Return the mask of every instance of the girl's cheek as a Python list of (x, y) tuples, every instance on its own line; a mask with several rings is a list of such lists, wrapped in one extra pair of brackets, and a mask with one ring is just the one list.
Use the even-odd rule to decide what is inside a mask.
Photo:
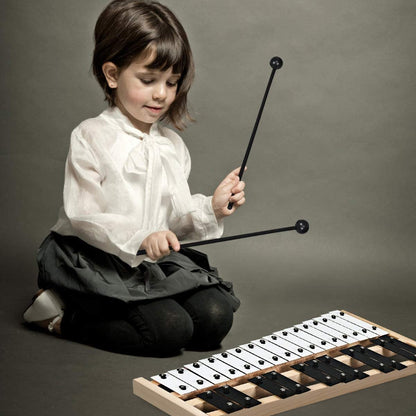
[(176, 90), (170, 97), (170, 104), (172, 104), (176, 98)]
[(144, 95), (143, 90), (134, 89), (134, 90), (129, 91), (129, 99), (135, 102), (143, 101), (144, 97), (145, 99), (145, 93)]

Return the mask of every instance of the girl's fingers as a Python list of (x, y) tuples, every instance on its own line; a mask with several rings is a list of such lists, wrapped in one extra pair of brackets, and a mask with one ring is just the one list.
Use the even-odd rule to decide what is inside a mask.
[(175, 251), (179, 251), (180, 247), (180, 244), (176, 236), (173, 232), (169, 232), (166, 236), (167, 241), (171, 248)]
[(169, 231), (163, 231), (159, 232), (156, 232), (148, 236), (144, 241), (141, 247), (145, 249), (147, 255), (150, 259), (155, 260), (159, 259), (169, 254), (170, 254), (171, 246), (174, 251), (179, 251), (180, 247), (180, 244), (176, 236), (173, 232)]
[(156, 239), (151, 246), (152, 256), (153, 254), (152, 260), (156, 260), (161, 257), (161, 254), (159, 249), (159, 245), (157, 241)]
[(169, 244), (167, 237), (165, 238), (160, 239), (158, 247), (159, 251), (159, 257), (162, 257), (167, 255), (170, 253), (170, 249)]
[(239, 176), (240, 168), (236, 168), (227, 175), (221, 183), (223, 185), (239, 181)]
[(237, 193), (233, 195), (230, 199), (230, 202), (235, 203), (236, 203), (245, 197), (245, 195), (244, 191)]
[(245, 182), (241, 181), (239, 181), (235, 187), (231, 190), (232, 192), (232, 193), (236, 194), (244, 190), (245, 186)]
[[(240, 170), (241, 170), (241, 166), (237, 168), (232, 171), (231, 174), (235, 174), (235, 175), (239, 176)], [(244, 171), (244, 173), (247, 169), (247, 166), (245, 166)]]
[[(212, 201), (212, 205), (216, 218), (219, 219), (226, 217), (234, 213), (236, 209), (244, 203), (245, 199), (243, 190), (245, 189), (245, 182), (241, 181), (238, 175), (241, 168), (237, 168), (228, 174), (215, 190)], [(228, 210), (228, 206), (230, 202), (237, 205)]]
[(225, 178), (226, 179), (233, 179), (237, 176), (238, 177), (240, 169), (241, 168), (237, 168), (235, 169), (228, 174)]
[(150, 248), (152, 247), (147, 247), (146, 249), (146, 253), (149, 258), (153, 260), (155, 260), (154, 254), (152, 249)]

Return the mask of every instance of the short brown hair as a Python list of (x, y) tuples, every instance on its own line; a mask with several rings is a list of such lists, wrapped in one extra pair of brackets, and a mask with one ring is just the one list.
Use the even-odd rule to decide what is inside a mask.
[(94, 34), (95, 40), (95, 46), (92, 67), (95, 76), (105, 93), (105, 100), (109, 102), (110, 106), (115, 106), (115, 90), (109, 88), (101, 66), (106, 62), (111, 62), (121, 69), (129, 66), (131, 62), (143, 52), (151, 49), (156, 58), (147, 67), (151, 69), (166, 70), (172, 67), (173, 73), (180, 73), (181, 77), (178, 83), (176, 97), (168, 111), (162, 118), (167, 118), (177, 129), (182, 130), (185, 126), (185, 119), (192, 120), (189, 114), (187, 103), (187, 95), (194, 77), (194, 66), (192, 54), (188, 39), (183, 27), (173, 13), (165, 6), (156, 1), (114, 0), (102, 11), (97, 21)]

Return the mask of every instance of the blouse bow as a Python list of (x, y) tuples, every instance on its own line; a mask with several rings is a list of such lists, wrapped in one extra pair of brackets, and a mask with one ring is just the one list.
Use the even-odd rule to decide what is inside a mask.
[(147, 199), (145, 202), (145, 209), (143, 221), (144, 224), (151, 224), (156, 227), (155, 221), (159, 218), (159, 209), (161, 205), (162, 194), (165, 192), (164, 179), (160, 172), (164, 171), (167, 179), (167, 188), (171, 199), (174, 215), (179, 218), (188, 214), (194, 211), (190, 191), (184, 171), (180, 164), (173, 144), (169, 139), (160, 135), (157, 126), (154, 125), (149, 134), (145, 134), (133, 127), (125, 126), (128, 134), (138, 138), (137, 144), (129, 153), (125, 166), (126, 171), (145, 176), (145, 190), (144, 194)]

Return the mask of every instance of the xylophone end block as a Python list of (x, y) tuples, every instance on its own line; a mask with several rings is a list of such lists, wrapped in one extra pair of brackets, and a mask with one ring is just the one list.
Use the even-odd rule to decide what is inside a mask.
[(174, 393), (171, 393), (159, 387), (157, 383), (148, 380), (142, 377), (140, 377), (133, 380), (133, 393), (138, 396), (172, 416), (206, 416), (206, 413), (194, 407), (189, 406)]

